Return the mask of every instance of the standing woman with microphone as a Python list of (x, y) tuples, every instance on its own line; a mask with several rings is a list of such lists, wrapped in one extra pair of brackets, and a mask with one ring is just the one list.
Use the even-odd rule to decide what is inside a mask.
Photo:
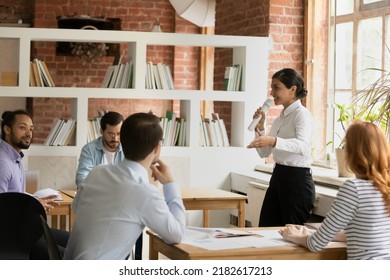
[(264, 125), (266, 116), (261, 107), (254, 114), (253, 119), (261, 118), (256, 127), (256, 137), (247, 147), (256, 149), (261, 158), (269, 157), (272, 153), (275, 164), (272, 176), (265, 196), (260, 215), (259, 226), (283, 226), (287, 224), (303, 224), (309, 219), (315, 201), (315, 188), (311, 173), (311, 140), (313, 123), (311, 113), (302, 105), (301, 101), (307, 94), (302, 77), (294, 69), (286, 68), (275, 73), (272, 78), (271, 92), (275, 105), (283, 105), (283, 110), (280, 115), (273, 123), (269, 134), (265, 136), (265, 129)]

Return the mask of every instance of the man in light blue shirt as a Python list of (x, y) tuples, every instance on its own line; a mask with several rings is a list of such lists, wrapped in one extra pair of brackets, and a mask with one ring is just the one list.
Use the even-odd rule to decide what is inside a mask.
[[(99, 259), (122, 260), (126, 259), (137, 239), (147, 226), (162, 237), (166, 243), (180, 243), (184, 236), (185, 222), (185, 210), (181, 196), (179, 186), (175, 183), (168, 167), (159, 159), (160, 155), (162, 139), (162, 129), (159, 122), (159, 118), (150, 113), (136, 113), (127, 118), (123, 123), (120, 134), (125, 160), (117, 164), (105, 165), (99, 165), (92, 170), (89, 175), (80, 185), (71, 208), (75, 211), (75, 219), (64, 258), (73, 260), (80, 259)], [(149, 181), (148, 170), (152, 171), (152, 177), (159, 181), (163, 186), (162, 192)]]
[[(83, 180), (87, 177), (89, 173), (95, 166), (103, 164), (116, 164), (124, 160), (124, 156), (120, 140), (120, 131), (124, 118), (119, 112), (109, 111), (100, 119), (100, 130), (101, 136), (83, 147), (80, 155), (78, 168), (76, 174), (76, 185), (79, 186)], [(135, 255), (135, 259), (139, 260), (142, 259), (142, 253), (143, 241), (142, 234), (136, 242)]]
[(109, 164), (121, 162), (124, 158), (123, 152), (120, 143), (120, 130), (124, 119), (122, 115), (113, 111), (107, 113), (101, 118), (100, 127), (101, 136), (83, 147), (80, 155), (78, 167), (76, 174), (76, 185), (79, 186), (81, 182), (85, 179), (91, 170), (96, 166), (102, 164)]

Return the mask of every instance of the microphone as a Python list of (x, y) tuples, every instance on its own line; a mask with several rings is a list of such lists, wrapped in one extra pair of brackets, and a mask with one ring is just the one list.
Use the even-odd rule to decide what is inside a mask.
[[(268, 109), (272, 106), (273, 102), (273, 100), (272, 98), (268, 98), (261, 107), (261, 110), (265, 113), (267, 113)], [(262, 117), (262, 115), (261, 115), (257, 118), (253, 119), (253, 121), (251, 123), (248, 128), (249, 131), (253, 131), (261, 119)]]

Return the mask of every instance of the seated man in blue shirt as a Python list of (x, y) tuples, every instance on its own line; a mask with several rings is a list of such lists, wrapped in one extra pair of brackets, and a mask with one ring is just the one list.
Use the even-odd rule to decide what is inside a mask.
[(76, 174), (76, 185), (79, 186), (81, 182), (85, 179), (90, 171), (96, 166), (102, 164), (109, 164), (121, 162), (124, 158), (122, 148), (120, 144), (120, 130), (124, 119), (122, 115), (116, 112), (110, 111), (105, 114), (101, 119), (100, 123), (100, 127), (101, 136), (83, 147), (80, 155), (78, 167)]
[[(174, 182), (169, 168), (159, 159), (163, 134), (159, 118), (149, 113), (136, 113), (127, 118), (123, 123), (120, 133), (125, 160), (117, 164), (101, 165), (94, 168), (79, 187), (71, 208), (75, 211), (75, 219), (64, 258), (72, 260), (81, 259), (99, 259), (122, 260), (127, 258), (128, 254), (145, 227), (148, 227), (161, 236), (166, 243), (180, 243), (184, 236), (185, 222), (185, 210), (178, 185)], [(149, 181), (148, 172), (151, 168), (152, 177), (163, 185), (163, 194)]]

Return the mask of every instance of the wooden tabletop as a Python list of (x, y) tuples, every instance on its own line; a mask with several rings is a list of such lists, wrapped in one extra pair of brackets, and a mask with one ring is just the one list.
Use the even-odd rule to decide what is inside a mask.
[(197, 187), (195, 188), (181, 188), (181, 193), (183, 201), (184, 200), (199, 200), (197, 199), (206, 200), (213, 200), (217, 198), (219, 199), (230, 200), (235, 200), (239, 199), (242, 200), (246, 200), (247, 196), (227, 191), (219, 189), (209, 188), (205, 188)]
[(60, 190), (60, 192), (65, 194), (65, 195), (69, 197), (74, 198), (76, 194), (76, 189), (67, 189), (65, 190)]
[[(146, 230), (149, 237), (149, 259), (154, 260), (158, 259), (158, 254), (160, 253), (171, 259), (178, 260), (221, 260), (225, 259), (236, 260), (248, 259), (253, 260), (257, 259), (262, 260), (326, 260), (347, 259), (346, 244), (342, 242), (332, 242), (320, 252), (311, 252), (306, 248), (299, 246), (288, 246), (272, 247), (256, 248), (252, 247), (236, 249), (222, 250), (208, 250), (183, 243), (170, 245), (166, 244), (157, 234), (150, 230)], [(274, 229), (276, 228), (241, 228), (244, 230)], [(260, 235), (258, 238), (262, 238)]]
[(247, 196), (223, 190), (219, 189), (209, 188), (201, 188), (181, 188), (181, 193), (184, 205), (187, 210), (203, 210), (203, 226), (207, 228), (210, 224), (210, 210), (237, 209), (238, 213), (238, 227), (245, 227), (245, 205), (247, 198)]

